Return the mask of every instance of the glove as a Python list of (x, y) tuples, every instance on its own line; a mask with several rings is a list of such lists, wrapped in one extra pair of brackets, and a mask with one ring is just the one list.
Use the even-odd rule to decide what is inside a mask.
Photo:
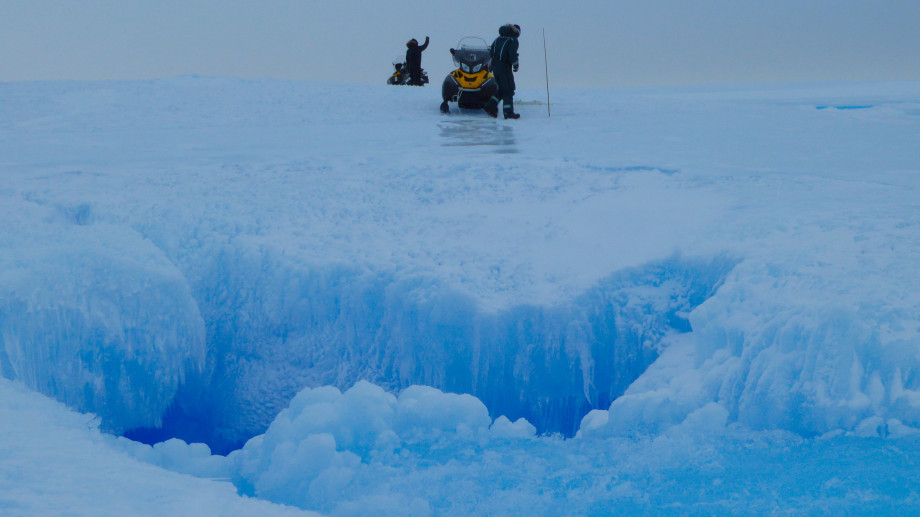
[(514, 65), (512, 69), (513, 69), (513, 72), (518, 72), (519, 66), (520, 65)]

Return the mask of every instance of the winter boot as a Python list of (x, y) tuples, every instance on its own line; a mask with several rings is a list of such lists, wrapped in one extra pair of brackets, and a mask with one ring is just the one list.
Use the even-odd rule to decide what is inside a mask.
[(504, 114), (504, 119), (519, 119), (520, 115), (516, 113), (509, 111), (505, 111)]
[(449, 113), (449, 106), (447, 101), (443, 101), (440, 106), (440, 109), (441, 113)]

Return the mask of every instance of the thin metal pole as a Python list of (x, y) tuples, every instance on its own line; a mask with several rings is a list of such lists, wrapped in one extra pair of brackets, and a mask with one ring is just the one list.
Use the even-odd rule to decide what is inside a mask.
[(549, 87), (548, 76), (548, 65), (546, 47), (545, 28), (543, 28), (543, 33), (544, 55), (545, 71), (546, 79), (547, 101), (547, 105), (548, 117), (551, 116), (550, 103)]

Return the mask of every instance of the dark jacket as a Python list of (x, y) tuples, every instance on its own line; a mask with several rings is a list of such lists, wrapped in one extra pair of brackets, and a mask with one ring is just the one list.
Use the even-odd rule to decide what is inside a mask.
[(501, 91), (506, 92), (513, 93), (515, 89), (515, 85), (513, 73), (513, 69), (518, 66), (518, 53), (519, 43), (514, 31), (511, 27), (506, 25), (499, 28), (499, 37), (495, 39), (490, 48), (490, 54), (492, 58), (492, 70)]
[(417, 41), (413, 39), (407, 43), (406, 60), (406, 65), (410, 72), (415, 71), (421, 71), (421, 64), (422, 52), (427, 49), (429, 42), (429, 38), (426, 37), (424, 45), (419, 46)]

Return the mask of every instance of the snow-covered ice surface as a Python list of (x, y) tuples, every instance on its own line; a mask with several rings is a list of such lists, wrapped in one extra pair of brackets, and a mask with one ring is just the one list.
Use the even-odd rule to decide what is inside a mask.
[[(677, 90), (572, 90), (555, 92), (550, 119), (540, 90), (519, 92), (520, 121), (494, 120), (474, 112), (439, 114), (437, 88), (404, 88), (187, 77), (144, 82), (0, 83), (0, 374), (0, 449), (0, 514), (298, 514), (249, 496), (332, 515), (398, 515), (680, 513), (894, 513), (920, 510), (920, 275), (920, 83), (863, 83), (718, 87)], [(73, 413), (35, 391), (99, 418)]]
[(209, 515), (261, 517), (267, 515), (306, 517), (316, 514), (237, 495), (231, 484), (171, 472), (133, 459), (110, 445), (112, 438), (99, 432), (93, 416), (71, 411), (60, 404), (8, 380), (0, 377), (0, 515), (11, 517), (42, 516), (139, 516), (168, 515), (192, 517)]

